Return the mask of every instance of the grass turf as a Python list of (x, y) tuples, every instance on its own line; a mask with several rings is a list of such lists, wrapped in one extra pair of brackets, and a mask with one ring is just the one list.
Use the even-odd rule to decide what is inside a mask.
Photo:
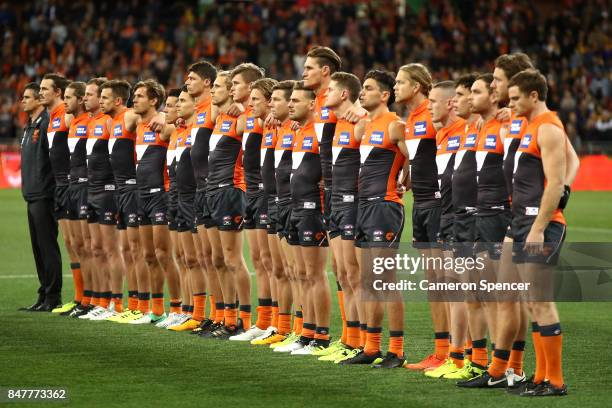
[[(374, 370), (367, 367), (344, 367), (316, 361), (313, 357), (279, 355), (266, 348), (202, 339), (183, 333), (174, 333), (150, 327), (120, 325), (103, 322), (83, 322), (51, 315), (16, 312), (17, 308), (35, 300), (36, 281), (28, 234), (25, 206), (18, 191), (2, 190), (0, 194), (2, 213), (0, 228), (0, 285), (2, 292), (0, 303), (0, 387), (34, 388), (47, 387), (63, 387), (68, 390), (69, 402), (47, 403), (53, 406), (115, 407), (134, 406), (211, 406), (235, 404), (252, 407), (278, 405), (285, 407), (322, 406), (418, 406), (439, 407), (465, 403), (475, 406), (515, 406), (522, 405), (566, 407), (607, 406), (612, 380), (612, 362), (605, 351), (612, 336), (612, 303), (565, 303), (559, 305), (564, 334), (564, 368), (570, 396), (559, 399), (522, 400), (498, 390), (464, 390), (447, 381), (429, 379), (420, 374), (401, 369), (386, 371)], [(611, 202), (612, 193), (573, 193), (567, 214), (569, 227), (568, 239), (574, 241), (612, 242), (612, 220), (602, 203)], [(427, 303), (409, 303), (406, 307), (406, 350), (409, 361), (415, 361), (431, 352), (433, 338)], [(331, 335), (339, 335), (339, 311), (334, 300)], [(525, 358), (526, 372), (532, 372), (534, 357), (529, 341)], [(64, 300), (72, 296), (71, 279), (65, 278)], [(411, 227), (408, 221), (402, 241), (410, 242)], [(63, 250), (64, 274), (70, 274), (66, 258)], [(20, 403), (14, 406), (24, 407), (31, 404)]]

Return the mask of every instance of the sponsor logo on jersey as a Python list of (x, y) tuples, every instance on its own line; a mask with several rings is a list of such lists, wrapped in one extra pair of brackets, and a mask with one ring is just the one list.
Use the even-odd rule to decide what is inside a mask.
[(53, 119), (52, 124), (52, 129), (56, 129), (60, 128), (61, 122), (61, 118), (57, 117), (58, 118)]
[(102, 136), (103, 134), (103, 125), (96, 125), (94, 129), (94, 136)]
[(285, 135), (284, 137), (283, 135), (282, 147), (284, 148), (288, 148), (292, 146), (293, 139), (293, 135)]
[(313, 137), (307, 137), (303, 139), (302, 148), (303, 149), (312, 149), (313, 145)]
[(416, 122), (414, 125), (414, 136), (425, 136), (427, 131), (427, 122), (425, 121), (419, 121), (421, 122)]
[(187, 146), (191, 146), (192, 144), (192, 136), (190, 135), (188, 135), (185, 140), (185, 145)]
[(268, 147), (272, 147), (273, 145), (273, 134), (271, 133), (269, 133), (265, 135), (265, 137), (264, 146)]
[(476, 144), (477, 134), (467, 134), (465, 142), (464, 147), (475, 147)]
[(510, 134), (512, 135), (519, 134), (521, 129), (522, 121), (521, 119), (516, 119), (518, 120), (513, 120), (511, 123), (510, 130)]
[(113, 130), (113, 136), (116, 137), (121, 137), (123, 134), (122, 129), (123, 131), (121, 124), (116, 124)]
[(153, 132), (145, 132), (143, 136), (143, 141), (146, 143), (154, 143), (156, 139), (155, 133)]
[(339, 136), (338, 144), (341, 145), (349, 145), (350, 143), (350, 133), (348, 132), (341, 132)]
[(246, 129), (249, 130), (253, 130), (254, 128), (255, 122), (254, 124), (255, 120), (253, 117), (250, 117), (246, 119)]
[(490, 149), (496, 149), (497, 145), (497, 137), (494, 135), (487, 135), (486, 137), (485, 144), (485, 148)]
[(374, 145), (382, 145), (383, 143), (384, 136), (384, 132), (380, 131), (375, 131), (377, 132), (372, 132), (369, 142)]
[(457, 151), (460, 145), (460, 136), (454, 136), (448, 138), (447, 146), (447, 150), (450, 151)]
[(532, 135), (530, 134), (526, 135), (523, 136), (520, 146), (522, 148), (528, 148), (530, 144), (532, 139)]
[(322, 120), (328, 120), (329, 118), (329, 109), (327, 107), (323, 107), (321, 110), (321, 112), (320, 116)]
[(202, 112), (204, 113), (200, 113), (197, 115), (197, 119), (196, 121), (197, 125), (204, 125), (206, 117), (206, 112)]
[(221, 132), (229, 132), (231, 128), (232, 122), (233, 121), (223, 121), (221, 128)]
[(86, 136), (87, 134), (87, 126), (85, 125), (78, 125), (76, 129), (76, 136)]

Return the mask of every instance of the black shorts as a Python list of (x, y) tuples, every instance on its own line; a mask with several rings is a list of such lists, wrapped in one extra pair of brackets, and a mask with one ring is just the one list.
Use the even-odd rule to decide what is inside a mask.
[(425, 249), (437, 247), (437, 239), (440, 228), (440, 222), (442, 209), (439, 205), (435, 207), (427, 208), (413, 208), (412, 214), (413, 230), (413, 240), (412, 238), (413, 247), (418, 248)]
[(171, 183), (170, 188), (168, 192), (168, 208), (167, 212), (168, 226), (170, 231), (176, 231), (178, 222), (177, 218), (178, 206), (178, 193), (176, 189), (176, 186)]
[(455, 213), (453, 225), (453, 249), (455, 257), (474, 257), (474, 245), (476, 234), (476, 217), (474, 212), (461, 211)]
[(543, 254), (533, 256), (528, 254), (524, 249), (525, 242), (533, 224), (535, 217), (530, 217), (526, 219), (522, 217), (517, 218), (515, 217), (512, 222), (512, 231), (514, 240), (513, 245), (513, 262), (516, 264), (529, 263), (533, 263), (549, 265), (556, 265), (559, 259), (561, 248), (566, 236), (566, 225), (556, 222), (550, 222), (544, 232), (544, 249)]
[(327, 233), (323, 219), (323, 214), (315, 209), (311, 211), (300, 211), (297, 215), (294, 210), (290, 216), (287, 240), (290, 245), (297, 245), (305, 247), (328, 247)]
[(195, 195), (194, 208), (196, 218), (196, 222), (197, 226), (202, 225), (206, 228), (209, 228), (215, 226), (211, 217), (211, 212), (209, 208), (207, 199), (205, 191), (196, 191)]
[(352, 206), (332, 210), (329, 226), (329, 234), (330, 240), (340, 236), (342, 240), (355, 240), (355, 230), (357, 218), (358, 207), (356, 204)]
[(277, 208), (277, 216), (278, 220), (276, 225), (277, 233), (280, 239), (284, 238), (288, 240), (288, 230), (289, 228), (292, 209), (291, 208), (291, 203), (278, 204), (278, 202), (276, 206)]
[(64, 185), (56, 185), (54, 193), (54, 215), (57, 220), (64, 219), (69, 219), (70, 211), (70, 202), (69, 185), (68, 184)]
[(278, 208), (275, 197), (268, 197), (268, 214), (267, 233), (272, 235), (278, 233)]
[(115, 200), (116, 191), (112, 191), (93, 192), (88, 192), (88, 215), (87, 219), (89, 223), (98, 223), (104, 225), (116, 225), (117, 221), (116, 217), (117, 213), (116, 198)]
[(207, 200), (209, 209), (210, 207), (213, 225), (222, 231), (238, 231), (242, 230), (243, 226), (245, 207), (245, 192), (240, 189), (231, 187), (216, 191), (212, 193), (207, 193)]
[(167, 215), (168, 205), (167, 200), (168, 200), (166, 192), (162, 190), (154, 193), (140, 191), (138, 198), (138, 211), (139, 225), (145, 226), (152, 225), (168, 225)]
[(120, 191), (116, 194), (117, 208), (117, 228), (120, 230), (124, 230), (128, 227), (134, 228), (139, 226), (138, 213), (138, 192), (135, 188), (130, 190)]
[(325, 188), (324, 191), (324, 195), (323, 200), (324, 198), (323, 218), (325, 225), (329, 228), (331, 220), (332, 206), (332, 189), (330, 188)]
[(501, 211), (495, 214), (479, 215), (476, 216), (476, 245), (475, 252), (478, 253), (487, 251), (491, 259), (496, 260), (500, 259), (503, 246), (503, 242), (512, 218), (510, 211)]
[(179, 233), (189, 231), (193, 233), (197, 233), (196, 217), (195, 212), (195, 193), (188, 193), (186, 194), (179, 194), (178, 199), (178, 205), (176, 219), (177, 230)]
[(88, 208), (87, 202), (88, 190), (86, 181), (81, 183), (75, 183), (70, 185), (68, 191), (69, 202), (68, 209), (68, 219), (73, 220), (87, 220)]
[(244, 223), (243, 227), (246, 229), (266, 229), (269, 221), (268, 208), (268, 199), (265, 193), (262, 192), (255, 195), (246, 195), (246, 203), (244, 215)]
[(362, 248), (377, 247), (398, 248), (400, 242), (404, 224), (404, 209), (402, 205), (398, 203), (389, 201), (378, 201), (380, 202), (360, 203), (358, 208), (355, 237), (355, 246)]
[(440, 219), (440, 227), (437, 238), (437, 242), (440, 248), (447, 251), (451, 251), (453, 249), (454, 235), (453, 227), (454, 221), (454, 214), (443, 215)]

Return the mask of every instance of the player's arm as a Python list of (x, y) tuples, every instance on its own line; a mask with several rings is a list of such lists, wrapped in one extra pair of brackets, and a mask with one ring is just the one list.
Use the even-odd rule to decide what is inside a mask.
[(226, 113), (231, 116), (237, 117), (243, 114), (246, 110), (243, 104), (234, 102), (229, 107)]
[(124, 117), (124, 121), (126, 128), (127, 131), (131, 132), (135, 132), (138, 124), (140, 120), (140, 115), (138, 115), (134, 112), (132, 108), (130, 108), (125, 112)]
[(390, 138), (393, 142), (397, 144), (399, 151), (404, 155), (406, 159), (403, 167), (400, 173), (399, 178), (399, 184), (403, 190), (401, 193), (410, 189), (409, 159), (409, 155), (407, 146), (405, 142), (405, 123), (400, 121), (396, 121), (389, 125), (389, 132)]
[(149, 122), (149, 127), (155, 132), (161, 132), (166, 124), (166, 116), (165, 112), (157, 112), (152, 118)]
[(342, 117), (344, 119), (351, 123), (357, 123), (365, 116), (369, 113), (361, 106), (359, 99), (357, 99), (351, 107), (346, 111)]
[(109, 134), (110, 135), (112, 135), (112, 118), (109, 117), (106, 121), (106, 127)]
[(67, 128), (70, 128), (71, 123), (74, 117), (74, 115), (72, 114), (68, 114), (66, 113), (64, 118), (65, 124)]
[(246, 127), (246, 115), (240, 115), (238, 118), (236, 126), (236, 131), (237, 135), (243, 135), (244, 131)]
[(529, 233), (526, 240), (527, 244), (531, 243), (540, 244), (531, 247), (530, 253), (536, 254), (541, 253), (542, 247), (541, 245), (544, 241), (544, 231), (551, 220), (555, 211), (558, 207), (559, 201), (563, 193), (566, 174), (566, 137), (562, 129), (550, 124), (546, 124), (539, 127), (537, 139), (542, 161), (546, 183), (540, 205), (539, 211)]
[(568, 203), (570, 197), (571, 191), (571, 186), (577, 174), (578, 170), (580, 166), (580, 162), (577, 154), (569, 140), (567, 140), (566, 147), (566, 172), (564, 189), (563, 194), (559, 202), (558, 208), (565, 209)]
[(363, 136), (364, 136), (367, 120), (362, 118), (355, 126), (354, 131), (354, 139), (360, 143), (361, 143)]
[(161, 140), (168, 143), (175, 129), (175, 126), (170, 124), (165, 124), (165, 126), (161, 132), (160, 133)]
[(216, 105), (212, 105), (211, 110), (211, 121), (213, 124), (216, 123), (216, 120), (220, 113), (219, 109)]

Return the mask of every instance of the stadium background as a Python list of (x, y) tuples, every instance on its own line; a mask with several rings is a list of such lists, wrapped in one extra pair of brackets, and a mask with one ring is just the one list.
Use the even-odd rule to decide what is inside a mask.
[[(393, 70), (407, 61), (421, 61), (431, 67), (436, 79), (453, 78), (466, 70), (491, 70), (491, 62), (499, 53), (526, 50), (547, 76), (551, 85), (550, 104), (561, 113), (573, 144), (584, 154), (612, 151), (609, 60), (611, 48), (608, 4), (604, 1), (497, 1), (369, 2), (289, 2), (225, 3), (206, 1), (132, 1), (121, 2), (41, 1), (0, 3), (0, 25), (3, 31), (0, 91), (0, 130), (3, 170), (18, 178), (17, 148), (24, 119), (17, 104), (24, 85), (50, 71), (61, 71), (74, 80), (100, 75), (131, 80), (155, 76), (169, 86), (181, 85), (186, 64), (204, 57), (225, 68), (248, 59), (265, 67), (269, 75), (279, 79), (299, 77), (305, 53), (312, 44), (330, 45), (340, 52), (346, 70), (362, 75), (373, 66)], [(277, 403), (285, 407), (315, 404), (326, 406), (377, 406), (399, 404), (448, 407), (463, 401), (476, 405), (516, 405), (516, 400), (500, 393), (459, 390), (451, 383), (431, 380), (405, 370), (383, 373), (363, 367), (336, 367), (308, 359), (296, 359), (243, 345), (204, 341), (151, 328), (88, 323), (14, 312), (30, 300), (36, 284), (23, 201), (18, 190), (0, 190), (0, 317), (0, 386), (37, 387), (68, 387), (72, 407), (233, 405), (266, 406)], [(611, 332), (612, 303), (560, 304), (566, 341), (565, 368), (571, 395), (553, 403), (556, 407), (607, 406), (612, 385), (612, 367), (605, 357)], [(612, 242), (611, 192), (574, 192), (568, 210), (569, 240)], [(432, 333), (427, 304), (410, 303), (406, 315), (407, 359), (414, 361), (429, 352)], [(582, 156), (582, 166), (593, 160), (592, 170), (600, 169), (599, 176), (581, 174), (586, 183), (597, 177), (609, 191), (609, 160), (604, 156)], [(68, 265), (64, 262), (66, 300), (72, 295)], [(527, 373), (533, 370), (533, 350), (529, 344), (526, 359)], [(338, 335), (338, 310), (334, 300), (333, 335)], [(411, 226), (406, 224), (402, 241), (409, 243)]]

